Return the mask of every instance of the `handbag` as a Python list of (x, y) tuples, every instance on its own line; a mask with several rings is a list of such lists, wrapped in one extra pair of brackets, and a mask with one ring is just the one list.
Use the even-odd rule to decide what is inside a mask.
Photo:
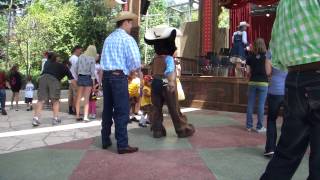
[(185, 100), (185, 95), (183, 90), (182, 85), (179, 79), (177, 79), (177, 86), (178, 100), (181, 101)]

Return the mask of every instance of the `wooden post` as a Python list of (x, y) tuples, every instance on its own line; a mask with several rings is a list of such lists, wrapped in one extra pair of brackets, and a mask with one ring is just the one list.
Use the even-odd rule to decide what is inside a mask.
[(141, 0), (128, 0), (128, 3), (126, 5), (128, 9), (127, 10), (138, 15), (138, 18), (135, 22), (134, 20), (133, 27), (131, 33), (131, 34), (139, 44), (139, 32), (140, 28), (141, 14), (140, 15), (141, 9), (140, 10), (141, 6)]

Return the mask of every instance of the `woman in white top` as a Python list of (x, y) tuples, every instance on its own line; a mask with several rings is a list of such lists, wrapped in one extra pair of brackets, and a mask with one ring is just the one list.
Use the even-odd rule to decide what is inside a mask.
[[(95, 59), (97, 55), (97, 51), (95, 46), (94, 45), (90, 45), (84, 53), (79, 58), (75, 68), (76, 72), (78, 76), (78, 83), (77, 81), (78, 87), (76, 105), (76, 117), (77, 121), (82, 121), (80, 120), (89, 121), (88, 117), (89, 103), (89, 99), (92, 88), (95, 84), (95, 78), (96, 80), (95, 71)], [(83, 120), (80, 116), (80, 102), (82, 97), (84, 97), (84, 115)]]

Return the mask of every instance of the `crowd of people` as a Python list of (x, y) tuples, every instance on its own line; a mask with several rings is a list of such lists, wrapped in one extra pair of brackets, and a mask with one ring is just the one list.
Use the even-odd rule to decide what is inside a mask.
[[(38, 80), (37, 102), (33, 105), (35, 86), (32, 82), (32, 76), (27, 77), (25, 82), (17, 64), (13, 66), (8, 74), (0, 71), (0, 90), (1, 110), (3, 115), (8, 115), (5, 108), (6, 96), (5, 88), (9, 87), (12, 91), (11, 108), (19, 111), (19, 91), (24, 88), (27, 111), (35, 110), (31, 125), (36, 127), (41, 125), (41, 116), (43, 108), (47, 106), (52, 109), (52, 125), (58, 125), (62, 121), (59, 116), (62, 81), (66, 76), (69, 82), (68, 95), (69, 114), (74, 115), (76, 121), (88, 122), (97, 116), (96, 103), (99, 96), (103, 96), (102, 131), (102, 148), (106, 149), (112, 144), (110, 138), (112, 124), (115, 123), (115, 132), (119, 154), (136, 152), (139, 148), (128, 146), (127, 124), (133, 121), (139, 122), (139, 127), (147, 127), (149, 123), (156, 139), (167, 135), (163, 126), (162, 105), (167, 103), (178, 137), (182, 138), (192, 136), (195, 130), (193, 126), (187, 123), (187, 119), (181, 112), (177, 102), (184, 99), (184, 94), (179, 79), (181, 68), (178, 61), (174, 59), (176, 48), (174, 41), (178, 30), (170, 27), (159, 27), (151, 30), (166, 34), (160, 38), (156, 37), (149, 39), (146, 35), (146, 42), (154, 46), (157, 55), (153, 62), (151, 74), (143, 75), (141, 71), (141, 62), (139, 49), (136, 42), (130, 34), (133, 20), (137, 18), (135, 14), (128, 12), (121, 12), (116, 20), (116, 30), (106, 38), (100, 57), (94, 45), (88, 46), (84, 52), (81, 46), (73, 47), (71, 58), (63, 61), (57, 53), (49, 51), (45, 52), (41, 64), (41, 75)], [(168, 34), (162, 30), (169, 30), (173, 32)], [(83, 110), (80, 108), (83, 101)], [(159, 43), (163, 38), (165, 42)], [(160, 64), (163, 60), (166, 64)], [(170, 45), (166, 45), (168, 41)]]

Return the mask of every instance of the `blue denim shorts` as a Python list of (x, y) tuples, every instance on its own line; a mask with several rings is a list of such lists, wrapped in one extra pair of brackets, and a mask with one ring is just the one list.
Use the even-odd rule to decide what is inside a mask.
[(79, 75), (78, 80), (77, 82), (78, 86), (93, 86), (93, 81), (90, 75)]

